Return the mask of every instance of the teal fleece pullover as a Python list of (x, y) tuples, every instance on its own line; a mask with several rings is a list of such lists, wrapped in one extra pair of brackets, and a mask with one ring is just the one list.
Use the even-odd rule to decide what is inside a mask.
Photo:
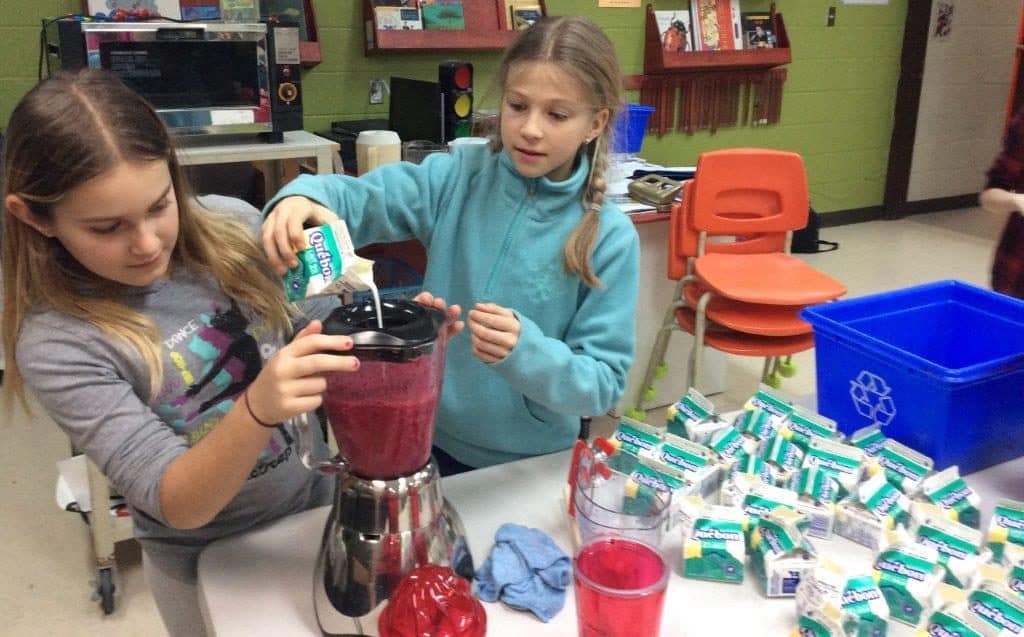
[(464, 464), (481, 467), (569, 448), (577, 436), (581, 417), (605, 414), (622, 396), (633, 359), (639, 264), (639, 239), (630, 219), (608, 201), (600, 212), (600, 232), (592, 257), (592, 267), (603, 285), (592, 289), (564, 268), (563, 246), (584, 213), (580, 198), (589, 172), (585, 156), (568, 179), (558, 182), (520, 177), (506, 152), (493, 153), (485, 146), (463, 146), (453, 154), (432, 154), (420, 165), (402, 162), (385, 165), (358, 178), (340, 175), (301, 176), (284, 187), (265, 207), (268, 212), (279, 199), (298, 194), (322, 204), (346, 220), (356, 246), (417, 238), (426, 248), (428, 260), (423, 289), (462, 307), (464, 318), (477, 302), (491, 302), (514, 310), (522, 329), (513, 351), (501, 361), (488, 365), (473, 356), (468, 329), (449, 342), (442, 396), (438, 411), (435, 444)]

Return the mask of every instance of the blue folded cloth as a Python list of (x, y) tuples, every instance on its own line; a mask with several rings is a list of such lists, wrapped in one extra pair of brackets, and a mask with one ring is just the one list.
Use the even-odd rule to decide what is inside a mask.
[(488, 557), (476, 573), (477, 596), (483, 601), (490, 602), (500, 600), (510, 607), (532, 611), (542, 622), (547, 622), (563, 608), (565, 601), (565, 590), (571, 580), (571, 560), (545, 532), (509, 522), (499, 528), (495, 535), (495, 543)]

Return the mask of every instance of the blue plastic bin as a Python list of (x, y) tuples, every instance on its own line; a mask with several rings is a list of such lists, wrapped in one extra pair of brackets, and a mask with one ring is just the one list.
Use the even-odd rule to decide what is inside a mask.
[(628, 103), (617, 116), (614, 124), (612, 140), (612, 151), (616, 153), (625, 153), (634, 154), (640, 151), (646, 133), (649, 116), (655, 111), (654, 107), (637, 104)]
[[(424, 276), (402, 259), (390, 256), (385, 256), (374, 260), (374, 280), (381, 298), (396, 299), (411, 299), (422, 290)], [(353, 301), (361, 301), (372, 298), (371, 292), (353, 292)]]
[(814, 327), (819, 412), (835, 420), (845, 434), (878, 422), (886, 435), (934, 458), (937, 470), (956, 464), (963, 475), (1024, 454), (1024, 302), (958, 281), (949, 280), (805, 308), (801, 315)]

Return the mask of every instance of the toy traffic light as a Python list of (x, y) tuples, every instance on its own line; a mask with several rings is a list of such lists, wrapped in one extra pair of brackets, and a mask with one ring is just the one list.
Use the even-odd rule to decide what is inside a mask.
[(456, 61), (447, 61), (439, 64), (439, 90), (441, 95), (442, 123), (442, 141), (446, 142), (456, 138), (470, 136), (472, 125), (471, 120), (473, 104), (473, 68), (471, 63)]

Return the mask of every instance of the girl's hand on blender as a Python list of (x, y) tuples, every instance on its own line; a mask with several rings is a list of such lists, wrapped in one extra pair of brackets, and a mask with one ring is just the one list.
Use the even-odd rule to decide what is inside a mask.
[(338, 219), (337, 215), (327, 208), (305, 197), (299, 196), (291, 196), (280, 200), (265, 218), (262, 228), (262, 243), (270, 263), (277, 273), (282, 275), (289, 269), (298, 265), (295, 247), (304, 245), (304, 228), (328, 224)]
[(477, 303), (468, 315), (468, 327), (471, 335), (472, 349), (475, 356), (485, 363), (495, 363), (509, 355), (517, 343), (521, 329), (521, 325), (512, 310), (493, 303)]
[(327, 385), (325, 374), (331, 372), (351, 372), (359, 369), (359, 360), (353, 356), (337, 354), (351, 349), (353, 345), (352, 339), (345, 335), (323, 335), (321, 321), (312, 321), (298, 332), (290, 343), (278, 351), (266, 364), (247, 389), (249, 403), (253, 413), (265, 423), (278, 423), (303, 413), (315, 410), (322, 404), (322, 395)]
[(462, 331), (465, 326), (465, 322), (459, 319), (461, 313), (461, 309), (459, 305), (447, 306), (443, 298), (439, 297), (435, 297), (429, 292), (423, 291), (416, 296), (413, 300), (421, 304), (438, 309), (446, 313), (448, 321), (448, 325), (447, 336), (449, 339)]

